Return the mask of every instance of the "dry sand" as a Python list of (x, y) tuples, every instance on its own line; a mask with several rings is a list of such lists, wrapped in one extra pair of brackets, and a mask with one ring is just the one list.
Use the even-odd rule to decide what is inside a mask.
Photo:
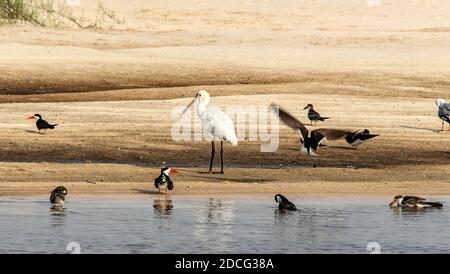
[[(450, 4), (446, 1), (382, 1), (381, 7), (368, 7), (365, 0), (319, 1), (173, 1), (131, 1), (104, 0), (105, 5), (127, 21), (104, 30), (80, 30), (72, 28), (40, 28), (24, 24), (0, 27), (0, 195), (34, 195), (47, 193), (56, 185), (65, 184), (76, 194), (109, 193), (153, 193), (152, 182), (160, 166), (166, 164), (180, 168), (181, 173), (175, 176), (175, 195), (271, 195), (278, 191), (289, 195), (392, 195), (397, 193), (423, 195), (450, 195), (450, 132), (437, 132), (441, 124), (436, 115), (435, 97), (450, 98), (450, 18)], [(259, 142), (242, 141), (237, 147), (225, 146), (226, 175), (211, 175), (200, 172), (207, 169), (210, 145), (206, 142), (176, 142), (171, 139), (171, 109), (176, 106), (185, 106), (199, 88), (206, 88), (213, 96), (212, 103), (223, 108), (231, 104), (267, 106), (272, 100), (277, 102), (306, 122), (306, 112), (301, 109), (308, 103), (313, 103), (322, 114), (332, 118), (319, 126), (352, 129), (368, 129), (382, 135), (354, 151), (343, 141), (328, 142), (328, 147), (319, 150), (320, 158), (309, 158), (298, 153), (298, 135), (285, 127), (281, 127), (280, 148), (274, 153), (260, 153)], [(25, 121), (24, 116), (40, 112), (51, 122), (59, 123), (58, 127), (44, 135), (37, 134), (32, 123)], [(92, 17), (97, 3), (93, 1), (83, 1), (77, 11)]]

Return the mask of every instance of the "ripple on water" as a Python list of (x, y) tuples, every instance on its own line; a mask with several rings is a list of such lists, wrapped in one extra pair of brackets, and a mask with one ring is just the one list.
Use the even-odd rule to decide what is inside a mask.
[(390, 209), (386, 204), (390, 197), (383, 199), (291, 199), (301, 211), (280, 212), (272, 199), (193, 199), (160, 197), (155, 199), (145, 196), (125, 199), (113, 198), (95, 199), (68, 197), (65, 210), (60, 212), (50, 210), (47, 198), (0, 198), (0, 219), (0, 253), (67, 253), (66, 247), (69, 242), (78, 242), (83, 253), (367, 253), (366, 247), (368, 242), (374, 241), (380, 243), (382, 253), (424, 253), (449, 252), (450, 240), (444, 227), (450, 226), (450, 214), (447, 208), (426, 210), (412, 210)]

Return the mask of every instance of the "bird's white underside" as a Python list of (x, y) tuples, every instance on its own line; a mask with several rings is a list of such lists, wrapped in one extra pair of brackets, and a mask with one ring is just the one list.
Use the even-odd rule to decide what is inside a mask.
[(323, 143), (326, 139), (326, 137), (323, 137), (318, 143), (318, 147), (321, 143), (322, 145), (322, 141)]
[(53, 205), (53, 207), (63, 207), (64, 205), (64, 200), (60, 199), (62, 198), (57, 197), (56, 196), (55, 201)]
[(358, 139), (356, 140), (349, 145), (359, 145), (364, 143), (365, 141)]
[(304, 154), (310, 155), (313, 156), (318, 156), (311, 148), (308, 153), (308, 150), (303, 144), (300, 150), (301, 153)]

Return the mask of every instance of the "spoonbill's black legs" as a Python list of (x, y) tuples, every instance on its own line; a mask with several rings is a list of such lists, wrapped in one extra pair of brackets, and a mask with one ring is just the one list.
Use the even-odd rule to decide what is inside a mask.
[(223, 167), (223, 141), (221, 141), (221, 149), (220, 153), (221, 159), (221, 172), (219, 173), (224, 174)]
[(210, 162), (209, 173), (212, 173), (212, 170), (213, 162), (215, 154), (215, 150), (214, 141), (212, 141), (211, 159)]
[[(211, 149), (212, 147), (211, 153), (211, 157), (209, 169), (208, 173), (213, 173), (212, 169), (215, 155), (215, 148), (214, 141), (212, 141), (211, 144), (212, 144)], [(224, 170), (223, 149), (223, 141), (221, 141), (220, 148), (221, 165), (221, 169), (220, 174), (224, 174)]]

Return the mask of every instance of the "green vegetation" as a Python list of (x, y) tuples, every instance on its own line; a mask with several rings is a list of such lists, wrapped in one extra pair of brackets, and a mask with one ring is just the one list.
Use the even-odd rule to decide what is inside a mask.
[(20, 21), (24, 21), (43, 26), (43, 25), (38, 18), (39, 17), (38, 13), (28, 1), (24, 0), (0, 0), (0, 23), (14, 23)]
[(96, 29), (101, 29), (110, 28), (115, 24), (123, 24), (125, 21), (117, 16), (115, 12), (106, 8), (102, 2), (98, 2), (97, 12), (95, 18), (87, 18), (82, 15), (76, 15), (74, 11), (65, 1), (45, 0), (0, 0), (0, 24), (13, 24), (21, 22), (29, 23), (40, 26), (61, 27), (73, 27), (85, 29), (93, 28)]

